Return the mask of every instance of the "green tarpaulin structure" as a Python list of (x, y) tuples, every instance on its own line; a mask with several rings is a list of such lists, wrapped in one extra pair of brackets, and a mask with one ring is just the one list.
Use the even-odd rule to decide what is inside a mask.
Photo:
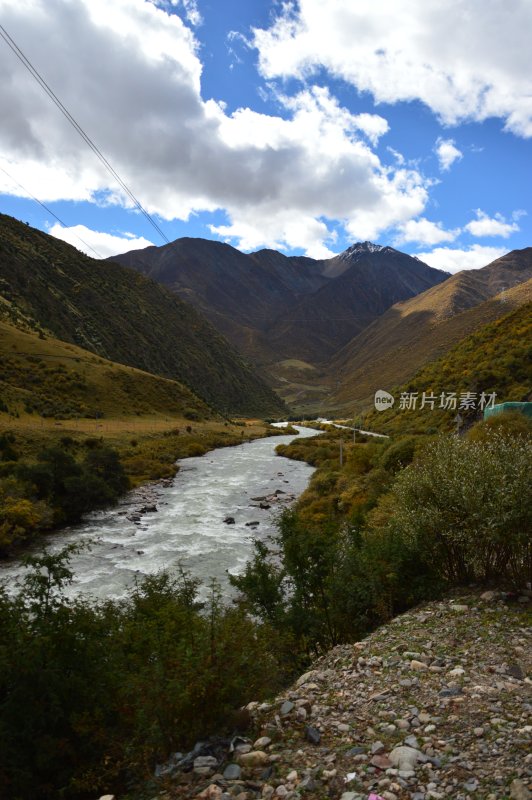
[(516, 411), (522, 413), (527, 417), (532, 418), (532, 402), (505, 402), (496, 405), (490, 408), (486, 408), (484, 411), (484, 420), (495, 415), (511, 411)]

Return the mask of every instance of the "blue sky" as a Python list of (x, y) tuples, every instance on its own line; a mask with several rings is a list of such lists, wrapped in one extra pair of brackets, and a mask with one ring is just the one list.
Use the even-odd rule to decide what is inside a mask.
[[(532, 3), (513, 0), (513, 8), (480, 0), (432, 0), (301, 0), (297, 3), (254, 0), (35, 0), (0, 0), (2, 25), (171, 240), (184, 235), (224, 240), (246, 251), (273, 246), (287, 253), (327, 257), (362, 239), (391, 245), (449, 271), (482, 266), (509, 250), (531, 245), (532, 85), (527, 34), (532, 25)], [(0, 210), (103, 256), (162, 241), (5, 44), (0, 39), (0, 101), (6, 110), (0, 121)], [(28, 196), (28, 192), (46, 204), (66, 227)]]

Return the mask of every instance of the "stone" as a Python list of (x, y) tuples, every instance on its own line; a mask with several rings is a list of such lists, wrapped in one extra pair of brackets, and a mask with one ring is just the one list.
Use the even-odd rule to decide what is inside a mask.
[(371, 757), (370, 764), (378, 769), (385, 770), (393, 766), (392, 762), (390, 760), (386, 755), (382, 754), (378, 754)]
[(419, 744), (418, 740), (415, 736), (411, 735), (404, 739), (404, 744), (409, 747), (414, 749), (418, 749), (419, 748)]
[(225, 524), (235, 524), (235, 518), (231, 516), (228, 516), (223, 520)]
[(462, 694), (462, 689), (459, 687), (445, 687), (438, 693), (440, 697), (455, 697)]
[(202, 775), (207, 775), (213, 772), (217, 766), (218, 762), (216, 758), (212, 756), (199, 756), (194, 759), (193, 765), (194, 773)]
[(238, 764), (234, 763), (230, 763), (225, 769), (223, 773), (223, 777), (227, 780), (239, 780), (241, 776), (241, 768)]
[(222, 790), (217, 784), (212, 784), (209, 786), (197, 796), (198, 800), (221, 800), (222, 796)]
[(305, 739), (312, 744), (316, 745), (320, 744), (321, 738), (321, 734), (316, 728), (308, 725), (305, 729)]
[(456, 667), (448, 672), (447, 674), (452, 677), (459, 677), (465, 674), (465, 670), (461, 667)]
[(272, 740), (268, 737), (267, 736), (263, 736), (256, 740), (253, 746), (256, 750), (261, 750), (270, 745)]
[(298, 774), (296, 770), (292, 770), (287, 776), (286, 778), (287, 782), (294, 783), (298, 780)]
[(281, 706), (280, 711), (281, 716), (286, 716), (291, 713), (291, 711), (295, 708), (295, 704), (290, 701), (285, 700)]
[(476, 737), (481, 737), (483, 736), (485, 732), (483, 727), (478, 727), (474, 728), (473, 732)]
[(508, 666), (507, 673), (508, 675), (521, 681), (523, 681), (526, 676), (524, 671), (520, 664), (516, 663), (513, 663)]
[(410, 663), (410, 668), (416, 671), (423, 671), (428, 670), (428, 666), (425, 662), (413, 659)]
[(510, 794), (511, 800), (531, 800), (532, 796), (532, 792), (530, 791), (522, 780), (514, 779), (510, 787)]
[(99, 800), (115, 800), (115, 795), (106, 794), (106, 795), (101, 796)]
[(258, 750), (247, 753), (243, 753), (238, 756), (238, 763), (244, 767), (257, 767), (266, 765), (269, 761), (269, 755), (263, 751)]
[(353, 757), (358, 756), (365, 754), (366, 750), (364, 747), (360, 746), (356, 746), (351, 748), (345, 752), (345, 756), (349, 757)]
[(450, 607), (451, 610), (457, 613), (463, 613), (467, 612), (469, 609), (468, 605), (462, 604), (451, 604)]
[(480, 599), (486, 602), (490, 602), (497, 598), (499, 593), (496, 591), (489, 590), (491, 591), (487, 591), (483, 592), (480, 596)]
[(381, 753), (385, 750), (385, 747), (383, 743), (379, 741), (376, 742), (371, 745), (371, 754), (373, 755)]
[(398, 746), (393, 749), (389, 755), (389, 758), (393, 766), (397, 768), (401, 771), (413, 771), (415, 765), (418, 761), (421, 755), (421, 754), (418, 750), (408, 746)]

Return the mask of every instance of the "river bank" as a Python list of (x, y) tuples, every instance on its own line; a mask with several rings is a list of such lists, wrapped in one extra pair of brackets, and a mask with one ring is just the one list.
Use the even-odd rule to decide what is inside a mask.
[[(250, 556), (254, 537), (265, 540), (274, 533), (276, 514), (304, 491), (314, 470), (307, 464), (277, 456), (275, 451), (277, 444), (286, 444), (298, 437), (278, 429), (277, 435), (212, 450), (204, 455), (180, 459), (175, 477), (140, 487), (121, 498), (114, 507), (90, 514), (80, 523), (46, 537), (48, 548), (53, 554), (66, 545), (93, 543), (91, 548), (72, 555), (71, 564), (75, 579), (67, 591), (72, 597), (81, 592), (102, 599), (122, 597), (137, 578), (166, 569), (183, 568), (203, 582), (205, 594), (210, 580), (214, 576), (228, 593), (227, 575), (241, 572)], [(0, 565), (0, 578), (12, 583), (24, 572), (20, 562), (11, 560)], [(311, 429), (297, 428), (298, 436), (303, 438), (316, 435)]]
[(111, 505), (128, 489), (166, 478), (171, 478), (177, 473), (177, 459), (201, 455), (215, 448), (230, 446), (279, 433), (276, 429), (259, 420), (190, 419), (163, 417), (127, 418), (107, 419), (103, 422), (83, 419), (64, 420), (36, 419), (29, 414), (0, 425), (0, 557), (19, 553), (26, 544), (75, 522), (85, 513)]

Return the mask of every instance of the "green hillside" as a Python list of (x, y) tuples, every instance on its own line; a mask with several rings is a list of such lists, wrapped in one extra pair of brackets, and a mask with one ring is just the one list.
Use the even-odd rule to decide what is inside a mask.
[(97, 354), (101, 357), (184, 383), (196, 394), (219, 411), (245, 415), (266, 415), (282, 413), (285, 405), (217, 331), (190, 306), (163, 287), (135, 272), (112, 262), (91, 259), (67, 244), (5, 215), (0, 215), (0, 315), (5, 321), (50, 332), (56, 337)]
[(26, 413), (42, 417), (65, 419), (86, 418), (90, 419), (155, 415), (177, 416), (185, 413), (192, 417), (211, 417), (213, 412), (186, 387), (180, 383), (106, 360), (78, 347), (32, 331), (21, 330), (5, 322), (0, 322), (0, 410), (20, 415)]
[[(481, 391), (487, 394), (496, 393), (496, 402), (530, 400), (532, 393), (532, 303), (529, 302), (464, 338), (444, 355), (420, 369), (411, 380), (390, 390), (396, 400), (392, 409), (381, 412), (372, 410), (363, 418), (371, 430), (387, 432), (428, 432), (432, 429), (451, 429), (456, 410), (438, 410), (440, 393), (456, 392), (458, 396), (465, 391), (476, 393), (477, 406)], [(418, 409), (406, 410), (398, 408), (401, 392), (418, 393)], [(420, 411), (419, 406), (423, 392), (434, 394), (438, 399), (432, 411), (429, 406)]]

